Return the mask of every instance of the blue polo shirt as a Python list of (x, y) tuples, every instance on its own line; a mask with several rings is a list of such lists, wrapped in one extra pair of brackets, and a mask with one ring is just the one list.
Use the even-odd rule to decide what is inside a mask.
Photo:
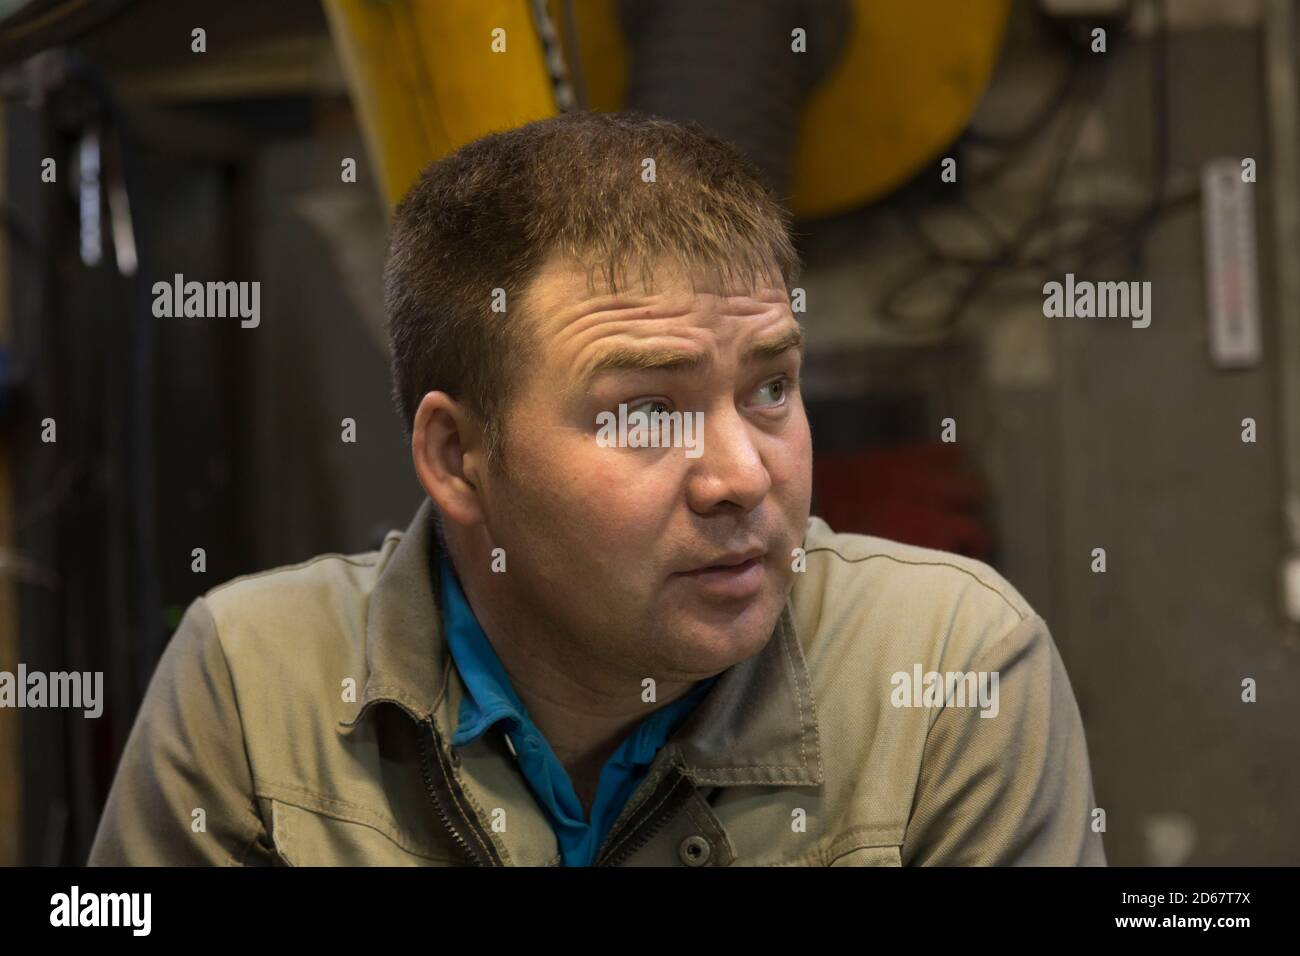
[(452, 744), (459, 747), (474, 740), (499, 721), (507, 721), (506, 732), (513, 745), (522, 774), (549, 819), (566, 866), (590, 866), (613, 823), (645, 775), (658, 750), (714, 684), (720, 674), (701, 682), (684, 696), (647, 716), (623, 741), (602, 768), (589, 820), (585, 814), (566, 770), (530, 717), (513, 689), (503, 665), (473, 614), (447, 558), (440, 557), (444, 628), (451, 655), (468, 692), (461, 703)]

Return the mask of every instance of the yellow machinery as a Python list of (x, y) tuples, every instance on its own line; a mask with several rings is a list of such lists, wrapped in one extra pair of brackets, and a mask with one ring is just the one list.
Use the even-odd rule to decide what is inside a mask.
[[(796, 217), (811, 218), (846, 211), (893, 190), (934, 159), (964, 128), (992, 73), (1009, 12), (1009, 0), (853, 0), (853, 26), (840, 61), (808, 101), (794, 153), (791, 206)], [(384, 194), (391, 208), (429, 162), (478, 137), (557, 113), (552, 83), (528, 0), (323, 0)], [(574, 33), (592, 110), (617, 110), (623, 105), (628, 59), (613, 0), (577, 0)], [(551, 22), (560, 22), (562, 0), (549, 0)]]

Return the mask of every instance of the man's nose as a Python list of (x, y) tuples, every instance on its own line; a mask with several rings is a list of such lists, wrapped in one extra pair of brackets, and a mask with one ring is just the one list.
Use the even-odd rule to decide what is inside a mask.
[(747, 512), (757, 507), (771, 488), (771, 478), (756, 441), (757, 431), (734, 409), (721, 412), (703, 412), (702, 453), (693, 461), (687, 489), (689, 506), (698, 513), (707, 514), (721, 508), (731, 507)]

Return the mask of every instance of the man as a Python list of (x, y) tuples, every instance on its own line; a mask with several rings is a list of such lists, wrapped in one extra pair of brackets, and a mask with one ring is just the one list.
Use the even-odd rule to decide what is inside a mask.
[(637, 114), (570, 114), (480, 139), (430, 167), (395, 212), (386, 276), (396, 397), (426, 500), (405, 534), (391, 533), (377, 553), (324, 557), (218, 586), (192, 605), (162, 659), (122, 759), (91, 856), (91, 863), (613, 865), (1103, 864), (1081, 718), (1046, 624), (1005, 580), (981, 562), (872, 537), (837, 534), (810, 514), (811, 440), (798, 386), (804, 340), (788, 298), (798, 268), (782, 209), (735, 151), (697, 128)]

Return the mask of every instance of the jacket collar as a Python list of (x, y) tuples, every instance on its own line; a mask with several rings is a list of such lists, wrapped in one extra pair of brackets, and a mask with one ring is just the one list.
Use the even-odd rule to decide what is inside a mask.
[[(677, 748), (685, 772), (701, 785), (813, 785), (823, 782), (818, 727), (810, 677), (788, 601), (769, 640), (757, 655), (728, 669), (666, 746)], [(426, 498), (388, 559), (369, 598), (366, 632), (367, 677), (357, 714), (343, 726), (352, 727), (373, 704), (384, 701), (399, 705), (417, 720), (437, 720), (440, 703), (446, 701), (452, 663), (443, 637), (436, 590), (437, 547), (431, 500)], [(440, 728), (448, 740), (453, 727)]]

